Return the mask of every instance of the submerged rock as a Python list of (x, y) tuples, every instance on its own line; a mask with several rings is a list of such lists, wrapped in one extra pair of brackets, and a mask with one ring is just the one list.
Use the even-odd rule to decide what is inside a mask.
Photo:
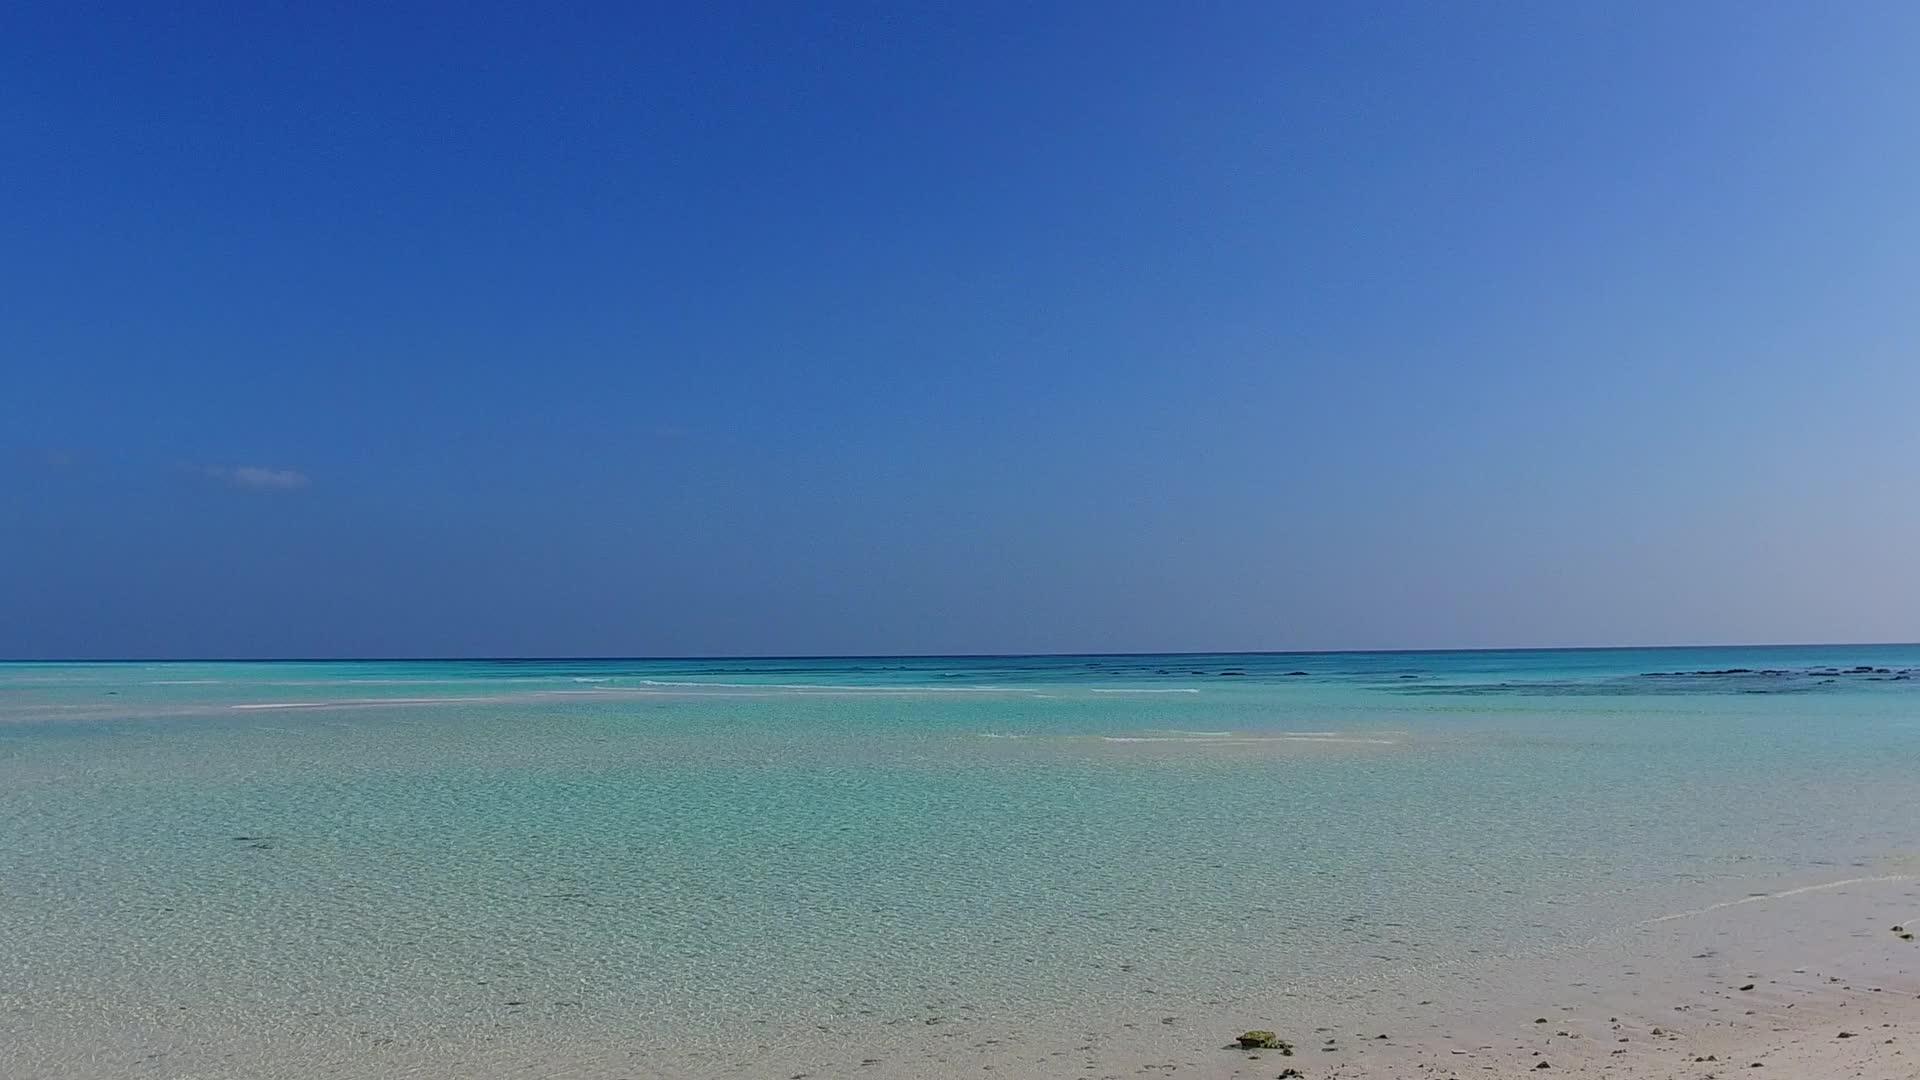
[(1278, 1050), (1285, 1054), (1291, 1054), (1292, 1044), (1278, 1038), (1275, 1032), (1267, 1030), (1250, 1030), (1238, 1036), (1237, 1041), (1243, 1049), (1269, 1049)]

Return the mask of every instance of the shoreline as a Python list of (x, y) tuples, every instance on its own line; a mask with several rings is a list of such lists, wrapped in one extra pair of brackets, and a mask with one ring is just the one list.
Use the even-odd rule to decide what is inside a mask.
[[(1920, 881), (1910, 874), (1883, 874), (1812, 884), (1709, 904), (1697, 909), (1649, 919), (1582, 947), (1497, 962), (1470, 981), (1425, 987), (1430, 1005), (1405, 1003), (1380, 1010), (1374, 1039), (1358, 1040), (1335, 1028), (1341, 1051), (1319, 1051), (1327, 1035), (1315, 1032), (1314, 1049), (1295, 1054), (1327, 1060), (1304, 1075), (1330, 1078), (1512, 1076), (1539, 1072), (1628, 1078), (1709, 1077), (1766, 1069), (1795, 1078), (1920, 1076), (1920, 954), (1920, 947), (1894, 932), (1920, 917)], [(1247, 1061), (1231, 1070), (1193, 1075), (1260, 1076), (1263, 1062)]]
[[(1920, 875), (1888, 872), (1796, 886), (1648, 919), (1580, 946), (1498, 958), (1473, 971), (1416, 977), (1332, 1002), (1303, 987), (1280, 992), (1269, 1006), (1171, 1004), (1167, 1013), (1059, 1038), (940, 1034), (854, 1060), (792, 1055), (777, 1070), (737, 1062), (716, 1075), (823, 1078), (851, 1075), (914, 1078), (980, 1075), (1006, 1080), (1077, 1076), (1101, 1080), (1168, 1075), (1212, 1080), (1273, 1078), (1291, 1069), (1306, 1080), (1392, 1080), (1410, 1077), (1606, 1076), (1626, 1080), (1752, 1076), (1899, 1078), (1920, 1077), (1920, 943), (1901, 939), (1892, 928), (1920, 924)], [(1293, 1054), (1233, 1048), (1235, 1035), (1268, 1029), (1294, 1046)]]
[[(357, 1080), (395, 1076), (496, 1080), (532, 1076), (589, 1080), (702, 1078), (930, 1080), (968, 1075), (1008, 1080), (1074, 1077), (1097, 1080), (1174, 1076), (1208, 1080), (1390, 1080), (1573, 1075), (1628, 1080), (1714, 1080), (1731, 1076), (1908, 1080), (1920, 1076), (1920, 946), (1891, 929), (1920, 924), (1920, 878), (1891, 864), (1850, 878), (1790, 884), (1636, 922), (1580, 944), (1535, 949), (1339, 990), (1301, 985), (1230, 1001), (1167, 1000), (1162, 1011), (1124, 1015), (989, 1016), (934, 1002), (919, 1014), (793, 1032), (777, 1023), (778, 1002), (726, 1044), (664, 1044), (638, 1016), (631, 1036), (504, 1021), (374, 1038), (338, 1022), (251, 1039), (129, 1038), (75, 1055), (37, 1056), (28, 1047), (15, 1075), (48, 1080), (103, 1076)], [(1293, 1054), (1237, 1049), (1237, 1034), (1267, 1029), (1293, 1044)]]

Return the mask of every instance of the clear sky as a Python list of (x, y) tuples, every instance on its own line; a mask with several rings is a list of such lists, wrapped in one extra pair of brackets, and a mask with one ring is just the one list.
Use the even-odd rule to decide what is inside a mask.
[(0, 14), (0, 656), (581, 655), (1265, 649), (1920, 639), (1920, 5), (1905, 3), (608, 4), (89, 4), (25, 2)]

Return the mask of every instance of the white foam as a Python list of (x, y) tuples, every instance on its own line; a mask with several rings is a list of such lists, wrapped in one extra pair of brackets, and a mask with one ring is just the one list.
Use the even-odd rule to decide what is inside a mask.
[(1665, 915), (1646, 920), (1645, 925), (1657, 924), (1701, 915), (1722, 909), (1858, 884), (1898, 882), (1916, 880), (1917, 875), (1909, 874), (1858, 877), (1799, 887), (1772, 893), (1758, 894)]
[(1106, 694), (1196, 694), (1201, 691), (1196, 688), (1088, 688), (1088, 692)]
[(325, 708), (354, 708), (417, 705), (489, 703), (498, 703), (507, 699), (497, 697), (476, 696), (472, 697), (413, 697), (340, 699), (328, 701), (308, 701), (230, 704), (229, 709), (248, 711)]
[(1400, 742), (1391, 738), (1360, 738), (1356, 736), (1333, 736), (1329, 734), (1259, 734), (1255, 736), (1191, 736), (1187, 734), (1105, 734), (1099, 738), (1104, 742), (1196, 742), (1210, 746), (1248, 746), (1265, 742), (1328, 742), (1358, 746), (1400, 746)]
[(637, 680), (641, 685), (682, 689), (720, 689), (762, 691), (780, 690), (859, 694), (942, 693), (1003, 693), (1032, 694), (1038, 692), (1036, 688), (1012, 686), (920, 686), (808, 684), (780, 683), (731, 683), (700, 681), (643, 680)]

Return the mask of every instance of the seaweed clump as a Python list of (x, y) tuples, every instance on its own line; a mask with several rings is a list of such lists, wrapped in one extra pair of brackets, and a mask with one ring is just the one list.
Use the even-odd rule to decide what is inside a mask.
[(1266, 1030), (1250, 1030), (1238, 1036), (1237, 1041), (1240, 1047), (1246, 1049), (1268, 1049), (1280, 1051), (1283, 1056), (1291, 1055), (1294, 1047), (1291, 1043), (1281, 1039), (1274, 1032)]

